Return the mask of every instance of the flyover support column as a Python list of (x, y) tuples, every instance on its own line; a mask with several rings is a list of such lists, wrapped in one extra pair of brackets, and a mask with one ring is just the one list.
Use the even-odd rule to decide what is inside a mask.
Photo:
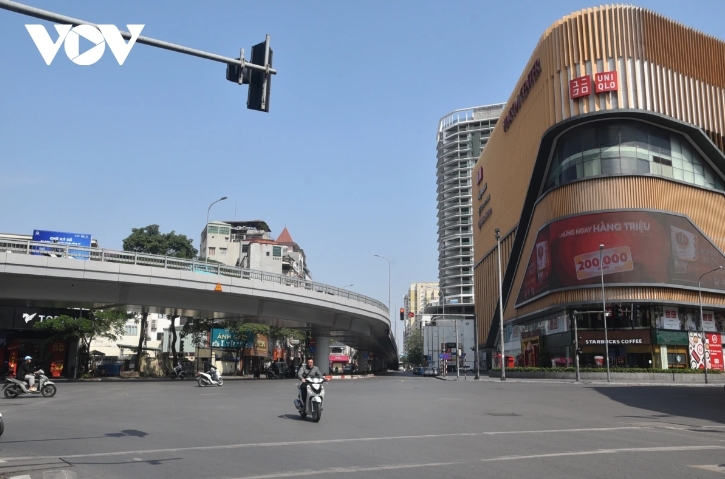
[(326, 375), (330, 374), (329, 365), (329, 360), (330, 330), (319, 330), (313, 329), (312, 334), (312, 339), (315, 341), (313, 357), (315, 365), (319, 368), (322, 373)]
[(358, 368), (356, 374), (363, 374), (366, 372), (367, 364), (367, 360), (368, 350), (358, 350), (357, 355), (357, 360)]

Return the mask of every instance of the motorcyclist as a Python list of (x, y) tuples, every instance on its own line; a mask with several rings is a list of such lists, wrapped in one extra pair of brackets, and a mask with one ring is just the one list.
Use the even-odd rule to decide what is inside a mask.
[(175, 376), (178, 377), (180, 374), (183, 368), (180, 362), (179, 362), (174, 369)]
[(30, 391), (35, 391), (35, 372), (31, 364), (32, 359), (30, 356), (26, 356), (23, 361), (18, 367), (16, 375), (16, 379), (20, 380), (24, 380), (28, 382)]
[(323, 376), (320, 370), (314, 364), (313, 358), (308, 358), (306, 365), (299, 368), (298, 374), (298, 378), (301, 382), (299, 386), (300, 391), (301, 395), (301, 402), (304, 408), (305, 407), (306, 401), (307, 389), (305, 385), (305, 380), (308, 378), (322, 378)]

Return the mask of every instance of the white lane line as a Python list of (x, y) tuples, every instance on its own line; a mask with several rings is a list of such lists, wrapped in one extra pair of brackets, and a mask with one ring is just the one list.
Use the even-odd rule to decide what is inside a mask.
[(355, 442), (381, 441), (415, 439), (433, 439), (449, 437), (472, 437), (489, 435), (512, 434), (526, 434), (592, 432), (599, 432), (629, 430), (647, 430), (652, 428), (643, 426), (623, 426), (621, 427), (593, 428), (559, 429), (519, 431), (496, 431), (477, 433), (458, 433), (402, 436), (353, 438), (337, 439), (256, 443), (248, 443), (213, 446), (198, 446), (190, 447), (108, 452), (68, 455), (13, 457), (8, 457), (1, 459), (7, 461), (14, 461), (63, 458), (68, 459), (109, 456), (118, 456), (134, 454), (148, 454), (225, 449), (233, 449), (267, 447), (329, 444)]
[(530, 455), (504, 456), (484, 459), (476, 461), (465, 461), (413, 464), (396, 464), (366, 467), (337, 467), (319, 470), (291, 471), (260, 475), (238, 477), (233, 479), (274, 479), (290, 477), (300, 477), (316, 475), (367, 472), (375, 472), (400, 469), (409, 469), (434, 467), (502, 461), (533, 459), (572, 456), (583, 456), (605, 454), (630, 453), (695, 451), (704, 450), (725, 449), (725, 446), (668, 446), (663, 447), (610, 449)]

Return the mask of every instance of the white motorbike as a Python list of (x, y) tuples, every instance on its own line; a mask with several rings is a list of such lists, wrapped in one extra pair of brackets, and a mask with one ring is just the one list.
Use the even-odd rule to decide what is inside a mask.
[(199, 372), (197, 382), (200, 387), (210, 386), (214, 385), (219, 386), (223, 386), (223, 379), (219, 373), (218, 375), (216, 368), (212, 366), (209, 371), (205, 373)]
[(38, 380), (37, 385), (37, 389), (32, 391), (28, 388), (28, 384), (24, 380), (8, 377), (6, 379), (6, 383), (3, 389), (4, 396), (7, 398), (15, 398), (21, 395), (31, 395), (40, 394), (44, 397), (53, 397), (57, 391), (55, 384), (45, 375), (43, 370), (41, 369), (35, 372), (35, 375)]
[[(328, 381), (322, 378), (307, 378), (301, 384), (298, 389), (298, 397), (294, 402), (295, 406), (300, 414), (301, 418), (305, 418), (309, 415), (315, 423), (321, 420), (322, 406), (325, 394), (323, 383)], [(306, 388), (307, 392), (305, 405), (301, 402), (301, 388)]]

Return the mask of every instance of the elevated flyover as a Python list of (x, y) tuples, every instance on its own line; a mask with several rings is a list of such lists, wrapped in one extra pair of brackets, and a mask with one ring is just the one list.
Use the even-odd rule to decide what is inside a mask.
[(388, 308), (381, 301), (336, 287), (281, 275), (194, 260), (113, 250), (0, 239), (0, 304), (36, 307), (101, 308), (253, 322), (277, 326), (311, 330), (318, 350), (315, 354), (317, 364), (326, 367), (329, 340), (337, 340), (371, 356), (379, 367), (397, 367), (397, 350), (391, 330)]

